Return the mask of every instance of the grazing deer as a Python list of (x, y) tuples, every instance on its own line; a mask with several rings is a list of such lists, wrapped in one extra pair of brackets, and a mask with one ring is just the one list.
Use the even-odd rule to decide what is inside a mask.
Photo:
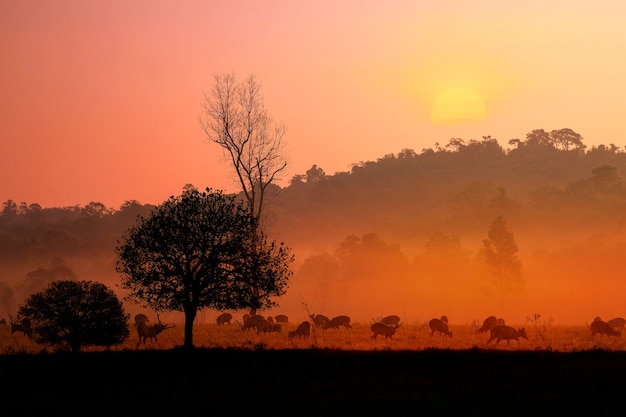
[(315, 326), (324, 329), (327, 327), (330, 322), (330, 319), (326, 316), (321, 314), (317, 314), (313, 315), (314, 314), (308, 316), (310, 317), (310, 318), (313, 322)]
[(308, 321), (302, 321), (294, 331), (290, 331), (288, 334), (288, 339), (292, 339), (295, 337), (299, 337), (308, 338), (310, 335), (311, 323)]
[(274, 316), (276, 323), (287, 324), (288, 322), (288, 316), (283, 314), (279, 314), (279, 315)]
[(489, 331), (494, 327), (497, 325), (498, 319), (494, 316), (489, 316), (483, 321), (482, 325), (478, 330), (479, 333), (483, 333)]
[(382, 322), (376, 322), (371, 325), (371, 330), (373, 333), (371, 338), (376, 339), (378, 335), (384, 336), (387, 339), (392, 337), (396, 332), (396, 330), (399, 325), (394, 327), (386, 324)]
[(264, 316), (258, 314), (253, 316), (249, 315), (244, 315), (244, 321), (243, 325), (237, 322), (244, 331), (248, 330), (255, 329), (258, 331), (257, 324), (259, 322), (265, 321), (265, 320)]
[(452, 333), (453, 332), (449, 331), (447, 317), (443, 315), (441, 319), (434, 318), (429, 321), (429, 326), (431, 330), (430, 334), (433, 336), (435, 332), (439, 332), (441, 336), (445, 335), (452, 338)]
[(20, 323), (16, 322), (10, 314), (9, 316), (11, 324), (11, 332), (12, 334), (16, 332), (22, 332), (25, 336), (32, 337), (32, 324), (29, 318), (25, 317)]
[(349, 316), (344, 315), (340, 315), (333, 318), (326, 324), (325, 328), (327, 329), (334, 328), (338, 329), (341, 325), (347, 328), (351, 328), (350, 320), (351, 320)]
[(613, 330), (621, 332), (626, 324), (626, 320), (625, 319), (621, 317), (611, 319), (606, 323), (610, 325)]
[(158, 323), (152, 324), (145, 314), (136, 314), (134, 320), (135, 318), (135, 327), (137, 328), (139, 339), (137, 345), (138, 348), (142, 341), (145, 346), (146, 339), (154, 339), (154, 341), (158, 341), (157, 335), (166, 329), (171, 328), (176, 326), (174, 325), (166, 325), (161, 323), (160, 319), (157, 314)]
[(281, 324), (273, 322), (268, 319), (263, 319), (265, 320), (259, 320), (256, 324), (257, 333), (258, 332), (263, 332), (267, 333), (274, 332), (280, 332), (281, 330)]
[(598, 317), (596, 317), (590, 326), (591, 334), (592, 338), (596, 334), (602, 335), (613, 336), (621, 336), (621, 330), (616, 330), (607, 323)]
[(380, 322), (388, 326), (390, 326), (395, 328), (399, 327), (400, 317), (396, 315), (390, 315), (383, 317), (381, 321)]
[(496, 345), (502, 340), (506, 340), (510, 346), (510, 340), (515, 340), (519, 343), (519, 338), (521, 337), (528, 340), (527, 334), (524, 328), (516, 329), (510, 326), (504, 325), (497, 325), (491, 329), (490, 333), (490, 337), (487, 342), (488, 345), (492, 340), (497, 340)]
[(280, 332), (281, 328), (281, 324), (273, 323), (271, 322), (261, 315), (255, 315), (249, 317), (242, 326), (240, 323), (240, 327), (245, 331), (254, 329), (258, 332)]
[(220, 314), (216, 319), (216, 321), (217, 325), (222, 326), (227, 323), (227, 324), (231, 325), (231, 321), (233, 317), (232, 314), (228, 313), (222, 313), (224, 314)]

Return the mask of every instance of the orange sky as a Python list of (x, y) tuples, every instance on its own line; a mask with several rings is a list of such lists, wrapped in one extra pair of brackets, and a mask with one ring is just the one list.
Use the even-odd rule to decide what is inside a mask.
[[(130, 198), (155, 205), (180, 192), (185, 184), (235, 191), (217, 145), (207, 143), (198, 122), (204, 91), (210, 90), (214, 72), (235, 72), (242, 78), (253, 72), (262, 83), (266, 104), (272, 117), (288, 126), (286, 138), (290, 168), (280, 185), (316, 164), (329, 174), (350, 169), (351, 164), (371, 160), (409, 148), (417, 152), (456, 137), (467, 140), (489, 135), (506, 147), (511, 138), (522, 138), (532, 130), (570, 128), (581, 134), (587, 147), (599, 144), (625, 145), (622, 111), (626, 88), (622, 78), (626, 71), (626, 3), (614, 1), (396, 1), (230, 1), (105, 1), (60, 0), (52, 1), (0, 1), (0, 98), (0, 132), (2, 146), (0, 200), (41, 204), (45, 207), (83, 205), (95, 200), (115, 209)], [(487, 111), (485, 120), (448, 125), (431, 123), (432, 106), (440, 95), (451, 89), (468, 89), (480, 96)]]

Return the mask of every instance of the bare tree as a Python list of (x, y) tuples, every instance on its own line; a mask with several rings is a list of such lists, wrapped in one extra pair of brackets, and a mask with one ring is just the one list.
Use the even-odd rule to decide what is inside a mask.
[[(262, 217), (265, 200), (268, 191), (272, 189), (271, 185), (287, 167), (283, 138), (286, 132), (285, 126), (272, 120), (265, 107), (260, 84), (252, 73), (244, 82), (239, 83), (234, 73), (216, 73), (214, 77), (214, 83), (211, 93), (204, 93), (203, 112), (200, 116), (200, 123), (209, 141), (216, 143), (222, 147), (225, 158), (231, 162), (240, 185), (250, 214), (257, 219), (256, 226), (262, 228), (264, 222)], [(251, 281), (252, 289), (256, 290), (255, 270), (252, 274)], [(256, 314), (256, 308), (251, 306), (250, 315)]]
[(214, 74), (214, 84), (210, 93), (204, 93), (203, 111), (200, 117), (200, 123), (209, 141), (216, 143), (222, 147), (225, 158), (231, 162), (252, 216), (260, 220), (268, 186), (278, 179), (287, 166), (283, 138), (287, 130), (282, 123), (277, 123), (268, 115), (261, 92), (261, 85), (252, 74), (242, 83), (238, 82), (235, 74), (231, 73)]

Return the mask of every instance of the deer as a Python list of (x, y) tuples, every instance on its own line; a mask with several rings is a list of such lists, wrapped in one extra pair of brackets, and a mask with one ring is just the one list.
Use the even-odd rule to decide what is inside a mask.
[(294, 331), (290, 331), (288, 334), (288, 338), (292, 340), (295, 336), (296, 337), (308, 338), (310, 335), (311, 323), (308, 321), (302, 321)]
[(244, 315), (244, 321), (242, 325), (238, 322), (237, 322), (244, 331), (252, 329), (257, 329), (257, 323), (265, 320), (264, 316), (258, 314), (253, 316), (249, 315)]
[(399, 316), (397, 315), (389, 315), (384, 317), (379, 321), (384, 324), (395, 328), (399, 327), (400, 320), (401, 320)]
[(0, 324), (4, 326), (6, 326), (7, 325), (6, 318), (2, 317), (4, 318), (0, 319)]
[(274, 332), (272, 331), (280, 332), (281, 328), (281, 324), (273, 323), (268, 320), (262, 315), (255, 315), (250, 317), (240, 326), (244, 331), (254, 329), (258, 332)]
[(502, 340), (506, 340), (508, 345), (510, 345), (510, 340), (515, 340), (520, 344), (519, 338), (528, 339), (527, 334), (524, 328), (516, 329), (510, 326), (506, 325), (497, 325), (491, 329), (490, 333), (490, 337), (487, 342), (488, 345), (492, 340), (496, 340), (496, 346)]
[(158, 341), (157, 336), (163, 331), (169, 328), (175, 327), (175, 325), (168, 325), (161, 323), (158, 313), (157, 316), (158, 323), (152, 324), (145, 314), (140, 313), (140, 314), (135, 315), (135, 326), (137, 329), (139, 339), (136, 346), (138, 347), (143, 342), (144, 346), (147, 339), (154, 339), (154, 341)]
[(288, 322), (288, 316), (283, 314), (281, 314), (274, 316), (275, 323), (287, 324)]
[(494, 317), (493, 315), (488, 317), (483, 321), (482, 325), (478, 330), (479, 333), (484, 333), (489, 331), (494, 327), (497, 325), (498, 320), (495, 315)]
[(310, 318), (316, 327), (324, 329), (327, 327), (328, 323), (330, 323), (330, 319), (326, 316), (321, 314), (313, 314), (309, 315)]
[(386, 324), (382, 322), (376, 322), (371, 325), (370, 329), (373, 333), (371, 338), (376, 339), (378, 335), (384, 336), (387, 339), (391, 338), (396, 332), (396, 330), (399, 326), (393, 326)]
[(10, 314), (9, 316), (11, 324), (11, 332), (12, 334), (16, 332), (22, 332), (25, 336), (32, 337), (32, 324), (29, 318), (25, 317), (20, 323), (16, 322), (14, 318)]
[(227, 323), (227, 324), (231, 325), (231, 321), (233, 317), (232, 314), (228, 313), (222, 313), (216, 318), (216, 322), (218, 326), (222, 326)]
[(446, 316), (442, 316), (440, 319), (434, 318), (429, 321), (429, 326), (431, 330), (430, 334), (433, 336), (435, 332), (439, 332), (441, 336), (445, 335), (452, 338), (452, 332), (448, 328), (448, 320)]
[(613, 328), (613, 330), (621, 332), (626, 324), (626, 320), (621, 317), (617, 317), (607, 321), (607, 324)]
[(351, 328), (350, 320), (351, 320), (349, 316), (345, 315), (342, 315), (334, 317), (325, 325), (326, 330), (327, 329), (334, 328), (338, 329), (339, 327), (343, 326), (347, 328)]
[(595, 334), (611, 336), (621, 336), (621, 330), (616, 330), (612, 327), (608, 323), (603, 321), (600, 317), (596, 317), (590, 326), (588, 325), (591, 331), (592, 338)]
[(263, 332), (267, 333), (276, 332), (280, 332), (281, 330), (281, 324), (270, 321), (269, 318), (268, 319), (260, 320), (256, 322), (256, 326), (257, 332)]

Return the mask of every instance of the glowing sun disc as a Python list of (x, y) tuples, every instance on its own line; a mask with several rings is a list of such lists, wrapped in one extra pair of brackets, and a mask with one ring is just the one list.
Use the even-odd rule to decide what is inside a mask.
[(450, 88), (439, 95), (432, 106), (431, 117), (432, 122), (436, 124), (447, 124), (451, 125), (474, 121), (481, 121), (486, 119), (487, 115), (487, 110), (484, 102), (480, 95), (469, 89), (465, 88)]

